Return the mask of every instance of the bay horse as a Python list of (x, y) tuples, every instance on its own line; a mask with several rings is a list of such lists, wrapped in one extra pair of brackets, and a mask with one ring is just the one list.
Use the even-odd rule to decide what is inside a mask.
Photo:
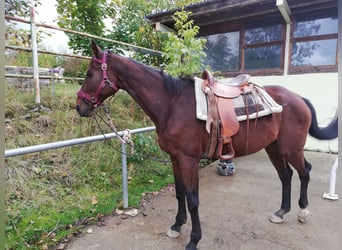
[[(190, 214), (192, 225), (189, 243), (185, 246), (187, 250), (197, 249), (197, 245), (202, 236), (199, 214), (199, 163), (207, 147), (209, 136), (205, 126), (205, 121), (196, 119), (195, 108), (194, 80), (190, 78), (174, 78), (160, 70), (154, 69), (131, 59), (104, 51), (92, 40), (93, 56), (84, 81), (77, 95), (76, 107), (80, 116), (85, 117), (91, 116), (95, 108), (103, 103), (106, 98), (113, 95), (120, 89), (127, 91), (142, 108), (155, 124), (160, 148), (169, 154), (172, 162), (178, 208), (174, 223), (167, 234), (171, 237), (176, 237), (181, 234), (181, 226), (187, 222), (186, 204)], [(307, 190), (310, 177), (311, 164), (304, 157), (304, 146), (309, 130), (319, 133), (321, 129), (311, 121), (316, 120), (314, 109), (309, 101), (281, 86), (265, 86), (266, 90), (278, 104), (282, 105), (284, 111), (250, 121), (249, 127), (245, 122), (240, 122), (240, 130), (233, 138), (233, 145), (236, 157), (243, 156), (254, 153), (264, 148), (277, 171), (282, 185), (282, 196), (280, 209), (273, 214), (270, 220), (275, 223), (281, 223), (285, 214), (289, 212), (291, 207), (291, 180), (293, 173), (291, 166), (298, 172), (301, 184), (299, 202), (300, 211), (298, 217), (299, 221), (306, 222), (309, 216)], [(327, 131), (320, 138), (324, 137)], [(313, 124), (317, 127), (312, 128)], [(246, 143), (248, 139), (248, 148)]]

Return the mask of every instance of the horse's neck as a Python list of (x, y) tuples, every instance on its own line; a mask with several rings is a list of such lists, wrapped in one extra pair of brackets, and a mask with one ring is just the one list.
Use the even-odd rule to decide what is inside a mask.
[[(163, 119), (163, 115), (166, 115), (169, 108), (168, 106), (171, 102), (168, 101), (169, 97), (165, 90), (163, 83), (163, 79), (160, 73), (151, 69), (144, 65), (133, 62), (125, 58), (120, 58), (124, 63), (115, 65), (121, 65), (115, 69), (120, 76), (120, 87), (129, 93), (141, 107), (156, 125), (160, 124)], [(122, 67), (125, 63), (127, 67)]]

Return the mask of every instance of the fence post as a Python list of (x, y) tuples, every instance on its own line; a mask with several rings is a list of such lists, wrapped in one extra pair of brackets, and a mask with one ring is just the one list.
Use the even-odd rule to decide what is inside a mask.
[(40, 101), (41, 103), (40, 96), (40, 92), (39, 75), (38, 56), (37, 42), (36, 35), (36, 31), (35, 14), (34, 7), (30, 7), (30, 17), (31, 37), (32, 54), (33, 60), (33, 82), (35, 90), (35, 103), (37, 106), (38, 111), (40, 111)]
[(54, 74), (54, 70), (53, 68), (49, 71), (51, 71), (51, 79), (52, 83), (51, 81), (52, 85), (52, 99), (53, 103), (55, 100), (55, 83)]
[(128, 189), (127, 166), (127, 159), (126, 146), (126, 142), (122, 141), (121, 143), (122, 147), (122, 153), (121, 151), (122, 157), (122, 174), (123, 192), (123, 208), (128, 208)]

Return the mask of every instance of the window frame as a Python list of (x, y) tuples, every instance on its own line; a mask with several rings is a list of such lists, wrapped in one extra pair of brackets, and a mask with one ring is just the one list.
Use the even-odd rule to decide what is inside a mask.
[[(298, 14), (293, 14), (291, 24), (286, 23), (283, 19), (281, 20), (276, 18), (260, 22), (257, 20), (242, 20), (233, 25), (227, 22), (225, 28), (221, 27), (217, 33), (212, 32), (217, 29), (210, 30), (210, 34), (202, 34), (202, 36), (214, 35), (214, 34), (234, 32), (239, 31), (240, 33), (239, 55), (240, 59), (239, 64), (239, 69), (235, 71), (225, 70), (219, 71), (219, 75), (226, 77), (233, 77), (239, 74), (244, 73), (256, 76), (281, 75), (288, 74), (324, 73), (331, 72), (338, 72), (338, 33), (319, 35), (315, 35), (304, 37), (294, 37), (294, 31), (296, 23), (297, 22), (308, 20), (313, 20), (332, 17), (335, 18), (337, 14), (334, 12), (324, 10), (326, 11), (317, 11)], [(336, 57), (334, 65), (296, 66), (292, 66), (292, 54), (293, 44), (297, 42), (305, 42), (325, 40), (329, 40), (330, 39), (336, 39)], [(280, 68), (250, 69), (245, 69), (245, 50), (251, 48), (259, 48), (274, 45), (281, 45), (280, 60)], [(258, 28), (281, 24), (282, 36), (281, 40), (260, 43), (246, 44), (245, 37), (247, 27)], [(289, 25), (290, 25), (289, 41), (286, 45), (287, 27)], [(288, 45), (288, 54), (285, 54), (285, 46)], [(287, 56), (287, 65), (285, 65), (285, 56)]]
[[(240, 61), (239, 59), (239, 69), (235, 71), (225, 70), (219, 71), (221, 76), (228, 77), (233, 77), (239, 74), (246, 73), (257, 76), (274, 75), (280, 75), (284, 74), (284, 69), (285, 47), (286, 25), (284, 21), (281, 21), (277, 20), (272, 20), (272, 22), (258, 22), (257, 24), (249, 25), (252, 23), (246, 22), (240, 23), (239, 27), (233, 27), (235, 28), (225, 30), (218, 33), (205, 34), (205, 36), (216, 34), (226, 33), (239, 31), (240, 35), (239, 52)], [(268, 46), (272, 46), (273, 45), (280, 45), (281, 49), (280, 54), (280, 63), (278, 68), (253, 69), (245, 69), (245, 49), (254, 48), (260, 48)], [(265, 42), (249, 44), (245, 44), (245, 37), (246, 27), (250, 26), (254, 28), (260, 28), (275, 25), (281, 25), (281, 39), (269, 42)]]
[[(272, 22), (266, 22), (255, 24), (253, 24), (253, 28), (261, 28), (269, 26), (277, 25), (281, 25), (281, 39), (269, 42), (265, 42), (249, 44), (246, 44), (245, 40), (246, 30), (248, 29), (249, 23), (244, 23), (242, 33), (242, 39), (240, 54), (241, 52), (241, 63), (240, 67), (241, 67), (240, 71), (244, 73), (248, 73), (252, 75), (282, 75), (284, 72), (284, 64), (285, 48), (286, 24), (282, 21), (280, 22), (275, 20)], [(251, 48), (260, 48), (269, 46), (273, 46), (275, 45), (280, 45), (281, 49), (280, 50), (280, 62), (279, 67), (275, 68), (255, 69), (245, 69), (245, 50)]]
[[(303, 37), (295, 37), (294, 35), (296, 24), (299, 22), (309, 20), (316, 20), (324, 18), (334, 17), (334, 15), (322, 15), (324, 16), (316, 15), (315, 18), (309, 18), (312, 17), (312, 13), (306, 14), (308, 15), (301, 16), (293, 20), (291, 24), (290, 31), (290, 39), (288, 61), (289, 62), (288, 69), (288, 73), (291, 74), (313, 73), (328, 72), (338, 72), (338, 33), (318, 35), (314, 35)], [(292, 66), (292, 52), (294, 43), (301, 42), (307, 42), (327, 40), (331, 40), (336, 39), (335, 61), (335, 65), (319, 65), (311, 66), (313, 65), (299, 66)]]

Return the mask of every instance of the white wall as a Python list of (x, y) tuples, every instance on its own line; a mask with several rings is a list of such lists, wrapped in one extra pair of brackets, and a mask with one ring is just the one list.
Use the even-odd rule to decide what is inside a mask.
[[(292, 91), (293, 91), (310, 100), (314, 107), (317, 113), (317, 119), (320, 126), (324, 126), (329, 123), (334, 116), (338, 106), (338, 73), (311, 73), (313, 74), (270, 76), (252, 76), (249, 81), (264, 85), (280, 85), (285, 87)], [(305, 149), (310, 150), (314, 150), (338, 153), (338, 139), (326, 141), (318, 140), (310, 136), (308, 137)]]

